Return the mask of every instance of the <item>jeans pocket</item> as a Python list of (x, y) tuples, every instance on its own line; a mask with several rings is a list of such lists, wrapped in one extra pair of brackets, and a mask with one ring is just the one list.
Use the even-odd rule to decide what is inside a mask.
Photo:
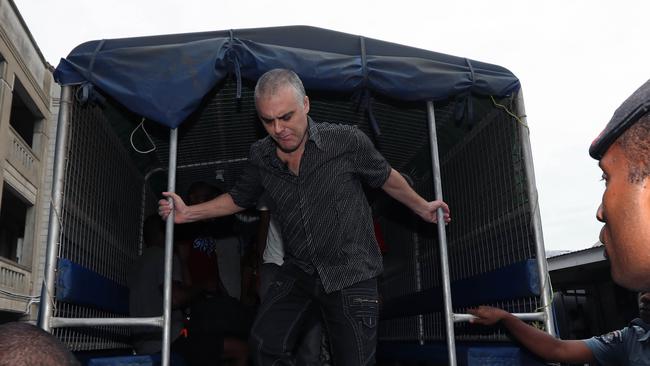
[(356, 322), (368, 330), (372, 331), (370, 335), (372, 336), (377, 325), (379, 308), (379, 302), (377, 292), (371, 289), (357, 289), (349, 289), (344, 295), (346, 309), (350, 317)]

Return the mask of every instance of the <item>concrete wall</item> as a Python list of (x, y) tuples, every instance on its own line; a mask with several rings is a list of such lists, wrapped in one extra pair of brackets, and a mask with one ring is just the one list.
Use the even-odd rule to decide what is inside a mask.
[[(12, 0), (0, 0), (0, 186), (7, 184), (25, 201), (30, 204), (25, 231), (24, 256), (19, 263), (0, 257), (0, 312), (7, 312), (31, 321), (36, 319), (38, 298), (43, 277), (50, 195), (51, 191), (52, 159), (56, 129), (56, 114), (58, 110), (59, 87), (55, 83), (52, 76), (52, 67), (46, 62)], [(34, 141), (32, 146), (28, 145), (10, 125), (10, 118), (12, 101), (20, 96), (21, 100), (27, 102), (29, 108), (35, 115), (42, 116), (34, 125)], [(0, 205), (2, 200), (0, 192)]]

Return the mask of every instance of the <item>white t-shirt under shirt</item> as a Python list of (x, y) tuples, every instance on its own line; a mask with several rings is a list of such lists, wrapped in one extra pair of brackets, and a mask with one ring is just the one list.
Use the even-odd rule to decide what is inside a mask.
[[(283, 243), (280, 230), (275, 221), (272, 214), (270, 214), (270, 220), (267, 235), (266, 246), (262, 258), (264, 264), (271, 263), (281, 266), (283, 263), (284, 254)], [(257, 207), (259, 211), (268, 211), (270, 210), (262, 198)]]

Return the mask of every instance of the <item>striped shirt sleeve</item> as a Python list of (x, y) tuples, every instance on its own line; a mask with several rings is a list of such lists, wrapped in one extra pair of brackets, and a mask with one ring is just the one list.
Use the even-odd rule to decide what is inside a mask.
[(255, 208), (259, 197), (263, 194), (264, 189), (261, 183), (261, 179), (259, 169), (251, 163), (250, 158), (246, 165), (242, 174), (239, 178), (234, 186), (229, 193), (237, 206), (244, 208)]
[(385, 183), (389, 176), (391, 171), (391, 167), (384, 157), (379, 153), (365, 133), (364, 133), (356, 127), (352, 129), (356, 142), (354, 152), (354, 165), (356, 173), (362, 178), (365, 183), (374, 188), (381, 187)]

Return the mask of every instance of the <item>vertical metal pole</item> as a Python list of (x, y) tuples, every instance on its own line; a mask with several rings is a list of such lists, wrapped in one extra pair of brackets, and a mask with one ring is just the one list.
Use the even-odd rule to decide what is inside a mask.
[(67, 149), (72, 100), (72, 86), (63, 86), (61, 90), (60, 107), (58, 116), (53, 173), (53, 183), (49, 219), (44, 281), (41, 290), (41, 305), (39, 321), (39, 327), (48, 332), (51, 332), (50, 321), (53, 309), (55, 273), (57, 262), (57, 251), (60, 237), (61, 225), (61, 215), (63, 196), (64, 173)]
[(523, 124), (518, 124), (522, 148), (529, 200), (531, 206), (532, 226), (536, 247), (537, 262), (540, 282), (541, 299), (544, 315), (545, 313), (545, 326), (548, 333), (555, 336), (555, 330), (553, 322), (551, 307), (551, 289), (543, 237), (541, 226), (541, 219), (538, 202), (538, 193), (536, 187), (535, 177), (530, 142), (523, 97), (522, 89), (520, 88), (516, 98), (516, 111)]
[[(422, 274), (420, 258), (420, 243), (418, 233), (414, 232), (413, 234), (414, 252), (415, 275), (416, 285), (416, 291), (421, 293), (422, 289)], [(424, 345), (424, 336), (425, 338), (424, 329), (424, 317), (421, 313), (418, 317), (418, 339), (420, 345)]]
[[(453, 311), (451, 297), (450, 278), (445, 223), (443, 217), (443, 210), (439, 207), (437, 214), (439, 219), (437, 223), (441, 266), (445, 317), (449, 365), (456, 366), (457, 363), (456, 358)], [(436, 200), (443, 200), (441, 180), (435, 119), (435, 114), (433, 102), (427, 102), (428, 121), (430, 142), (432, 163), (432, 175), (434, 186)]]
[[(172, 306), (171, 302), (172, 292), (172, 269), (173, 248), (174, 226), (174, 211), (173, 209), (166, 221), (165, 242), (165, 257), (164, 298), (163, 329), (162, 360), (162, 366), (170, 366), (171, 314)], [(177, 129), (170, 130), (168, 177), (168, 192), (175, 192), (177, 152), (177, 139), (178, 133)]]

